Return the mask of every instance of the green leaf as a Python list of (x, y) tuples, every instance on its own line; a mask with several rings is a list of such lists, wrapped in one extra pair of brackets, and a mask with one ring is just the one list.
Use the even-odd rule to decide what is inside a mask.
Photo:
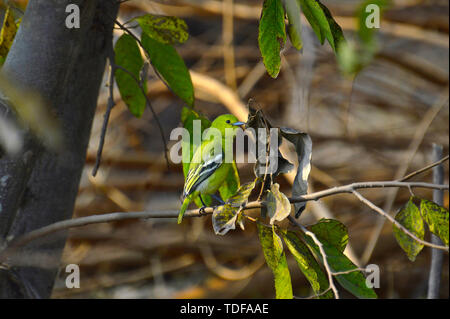
[(441, 239), (446, 246), (449, 246), (449, 212), (445, 207), (440, 206), (433, 202), (428, 200), (422, 199), (420, 205), (420, 211), (423, 218), (429, 226), (430, 231)]
[(233, 159), (232, 166), (232, 167), (225, 180), (223, 184), (219, 189), (219, 192), (221, 196), (222, 200), (227, 201), (232, 195), (236, 193), (239, 188), (240, 184), (239, 174), (237, 168), (235, 161)]
[[(329, 288), (329, 284), (328, 277), (321, 268), (308, 248), (297, 236), (295, 232), (288, 231), (283, 233), (283, 238), (288, 248), (296, 260), (299, 267), (302, 272), (305, 276), (309, 282), (315, 294), (320, 294)], [(333, 291), (329, 291), (318, 298), (322, 299), (329, 299), (334, 297)]]
[(321, 44), (323, 44), (325, 39), (327, 39), (334, 51), (338, 52), (337, 51), (343, 41), (345, 41), (342, 30), (339, 25), (335, 21), (327, 7), (317, 0), (299, 0), (304, 14), (311, 26), (315, 32)]
[(274, 276), (276, 295), (276, 299), (292, 299), (293, 297), (291, 279), (285, 254), (283, 251), (281, 239), (277, 235), (274, 230), (258, 223), (257, 222), (258, 233), (266, 262), (273, 272)]
[[(333, 245), (323, 240), (323, 241), (319, 239), (326, 254), (328, 263), (333, 272), (342, 272), (351, 271), (349, 273), (335, 276), (335, 277), (342, 287), (354, 295), (359, 298), (377, 298), (375, 291), (367, 286), (365, 277), (360, 271), (356, 270), (357, 266), (351, 262), (351, 260), (347, 257), (338, 249)], [(310, 236), (302, 234), (302, 237), (306, 243), (314, 252), (323, 263), (323, 258), (318, 247)]]
[(257, 180), (242, 185), (235, 194), (228, 199), (224, 205), (219, 206), (215, 208), (212, 217), (212, 223), (214, 231), (218, 235), (224, 235), (230, 230), (235, 229), (235, 223), (239, 220), (241, 228), (243, 228), (242, 220), (239, 219), (240, 213), (243, 207), (248, 203), (248, 199), (251, 193), (255, 186)]
[[(417, 206), (413, 202), (413, 198), (410, 198), (406, 205), (399, 211), (395, 217), (395, 220), (419, 238), (424, 240), (425, 229), (423, 220), (419, 210)], [(419, 243), (394, 225), (393, 226), (393, 230), (395, 237), (397, 241), (401, 247), (406, 253), (408, 257), (411, 261), (414, 261), (416, 257), (420, 252), (423, 248), (425, 246)]]
[(128, 71), (134, 75), (135, 79), (129, 74), (121, 69), (117, 69), (115, 73), (115, 78), (122, 98), (133, 115), (137, 117), (141, 117), (146, 107), (146, 99), (136, 80), (140, 78), (140, 72), (144, 64), (137, 42), (131, 35), (123, 34), (116, 43), (115, 48), (115, 63)]
[(258, 41), (260, 50), (263, 58), (263, 62), (270, 76), (274, 78), (278, 76), (280, 70), (281, 64), (280, 50), (284, 45), (286, 41), (285, 21), (284, 20), (285, 14), (283, 6), (280, 0), (264, 0), (261, 18), (259, 25), (259, 30)]
[(285, 8), (289, 23), (288, 28), (288, 33), (290, 40), (292, 44), (297, 50), (301, 50), (302, 46), (303, 46), (302, 41), (301, 33), (302, 27), (301, 22), (300, 5), (298, 0), (284, 0), (285, 4)]
[(151, 38), (145, 34), (142, 34), (141, 40), (143, 48), (145, 49), (156, 72), (158, 72), (168, 87), (185, 102), (190, 106), (193, 107), (194, 103), (194, 90), (190, 74), (183, 60), (172, 45), (165, 44)]
[(348, 242), (348, 234), (346, 226), (340, 222), (336, 220), (330, 219), (320, 219), (319, 222), (309, 227), (312, 232), (316, 235), (321, 242), (325, 241), (332, 245), (341, 252), (344, 252), (346, 246)]
[[(334, 50), (335, 46), (334, 40), (328, 20), (323, 10), (320, 2), (316, 0), (300, 0), (301, 5), (306, 18), (307, 18), (311, 25), (315, 25), (319, 27), (320, 35), (319, 39), (322, 45), (325, 39), (327, 39)], [(308, 14), (305, 13), (308, 12)]]
[(14, 18), (9, 6), (8, 6), (5, 12), (4, 19), (0, 34), (0, 61), (2, 61), (0, 64), (1, 66), (5, 60), (13, 42), (18, 28), (14, 20)]
[(256, 178), (253, 182), (246, 183), (240, 186), (237, 192), (236, 192), (225, 202), (228, 204), (233, 207), (240, 208), (244, 206), (248, 203), (248, 199), (252, 191), (255, 187), (257, 180)]
[[(307, 193), (308, 187), (308, 179), (311, 168), (312, 145), (312, 141), (309, 135), (305, 133), (296, 131), (296, 130), (289, 128), (280, 128), (281, 135), (294, 145), (297, 155), (298, 163), (299, 163), (293, 185), (292, 190), (292, 197), (298, 197)], [(306, 206), (306, 202), (302, 202), (294, 204), (295, 210), (295, 215), (297, 219)]]
[[(334, 19), (332, 16), (331, 12), (329, 10), (326, 6), (319, 2), (322, 9), (327, 19), (330, 28), (333, 41), (333, 45), (331, 45), (335, 51), (336, 52), (338, 52), (342, 44), (346, 42), (345, 39), (342, 29)], [(327, 36), (327, 38), (330, 43), (331, 44), (330, 40)]]
[(143, 32), (150, 37), (162, 43), (168, 44), (181, 43), (185, 42), (188, 38), (188, 28), (186, 22), (182, 19), (176, 17), (170, 16), (164, 16), (149, 14), (141, 16), (134, 19), (138, 21), (138, 22)]
[(315, 33), (321, 44), (323, 44), (325, 39), (322, 33), (322, 31), (318, 21), (316, 19), (309, 5), (307, 0), (298, 0), (299, 3), (302, 11), (312, 28)]
[(291, 205), (289, 200), (279, 189), (279, 183), (275, 183), (271, 185), (271, 189), (268, 192), (266, 201), (267, 211), (269, 215), (270, 219), (270, 224), (273, 225), (275, 221), (281, 221), (288, 217), (291, 211)]

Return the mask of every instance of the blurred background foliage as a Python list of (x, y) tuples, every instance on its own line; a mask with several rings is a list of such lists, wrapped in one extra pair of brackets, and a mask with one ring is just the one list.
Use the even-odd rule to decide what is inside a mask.
[[(380, 30), (375, 34), (376, 48), (361, 45), (364, 39), (358, 27), (361, 5), (368, 1), (350, 0), (324, 0), (349, 42), (357, 48), (356, 56), (364, 61), (345, 73), (329, 44), (322, 46), (307, 23), (303, 24), (301, 54), (288, 41), (283, 49), (280, 75), (273, 80), (265, 70), (258, 47), (258, 21), (261, 11), (262, 0), (171, 0), (161, 1), (133, 0), (122, 3), (118, 21), (125, 22), (136, 16), (148, 13), (177, 16), (186, 19), (190, 38), (176, 48), (191, 71), (197, 74), (193, 79), (196, 109), (210, 119), (237, 109), (230, 95), (235, 94), (244, 102), (253, 97), (274, 125), (292, 127), (310, 134), (313, 144), (310, 192), (357, 181), (393, 180), (403, 171), (409, 172), (431, 163), (431, 144), (438, 143), (444, 145), (444, 154), (448, 154), (449, 118), (448, 98), (449, 66), (449, 3), (445, 0), (392, 0), (383, 12)], [(70, 230), (53, 298), (274, 298), (272, 274), (264, 263), (255, 225), (247, 224), (245, 232), (238, 229), (230, 232), (224, 237), (215, 235), (209, 217), (188, 219), (180, 226), (172, 219), (135, 220), (93, 225)], [(100, 95), (84, 170), (73, 217), (121, 211), (178, 209), (184, 181), (182, 165), (171, 163), (167, 169), (160, 133), (151, 112), (146, 109), (141, 118), (134, 118), (116, 92), (117, 104), (112, 111), (104, 148), (102, 164), (95, 178), (91, 174), (109, 93), (104, 85)], [(381, 270), (381, 287), (375, 290), (380, 298), (421, 298), (426, 296), (430, 250), (426, 248), (412, 264), (395, 241), (390, 224), (381, 225), (380, 218), (350, 195), (338, 195), (308, 205), (299, 222), (309, 225), (321, 218), (337, 218), (348, 227), (349, 243), (345, 254), (357, 264), (378, 264)], [(183, 102), (166, 89), (155, 74), (149, 74), (148, 93), (168, 141), (171, 129), (180, 126)], [(407, 201), (410, 195), (409, 190), (368, 190), (364, 194), (377, 205), (395, 211)], [(305, 297), (313, 294), (306, 280), (297, 269), (293, 257), (288, 255), (295, 296)], [(81, 289), (65, 288), (65, 265), (74, 263), (81, 266)], [(440, 297), (449, 298), (448, 254), (446, 254)], [(253, 180), (252, 166), (240, 164), (238, 168), (242, 183)], [(278, 180), (284, 193), (291, 195), (289, 177)], [(416, 195), (431, 199), (431, 191), (417, 190)], [(416, 179), (432, 181), (430, 172)], [(445, 162), (446, 180), (448, 184), (448, 162)], [(27, 1), (14, 1), (23, 8)], [(448, 191), (443, 205), (448, 208)], [(343, 291), (341, 297), (352, 297)], [(5, 14), (2, 5), (0, 19)]]

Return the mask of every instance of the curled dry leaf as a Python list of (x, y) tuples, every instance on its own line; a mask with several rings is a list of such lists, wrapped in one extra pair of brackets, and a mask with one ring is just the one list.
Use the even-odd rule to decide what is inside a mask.
[[(299, 164), (293, 185), (292, 192), (292, 197), (297, 197), (306, 194), (308, 189), (308, 179), (311, 168), (312, 145), (312, 141), (310, 137), (307, 133), (300, 132), (290, 128), (280, 128), (281, 135), (289, 141), (294, 144), (298, 159)], [(297, 219), (306, 206), (306, 202), (302, 202), (300, 203), (295, 203), (294, 205), (296, 213), (296, 217)]]
[(270, 191), (268, 191), (267, 198), (267, 211), (269, 215), (270, 219), (270, 224), (273, 225), (275, 221), (281, 221), (288, 217), (291, 211), (291, 205), (289, 200), (279, 189), (279, 183), (274, 183), (271, 187)]

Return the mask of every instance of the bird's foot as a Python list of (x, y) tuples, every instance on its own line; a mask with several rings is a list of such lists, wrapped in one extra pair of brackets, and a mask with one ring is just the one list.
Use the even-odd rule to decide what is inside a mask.
[(207, 206), (202, 206), (199, 210), (199, 215), (206, 215), (206, 210)]

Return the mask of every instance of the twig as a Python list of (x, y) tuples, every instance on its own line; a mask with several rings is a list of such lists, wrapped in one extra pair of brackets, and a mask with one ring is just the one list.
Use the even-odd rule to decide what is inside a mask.
[[(165, 218), (178, 218), (179, 210), (169, 210), (166, 211), (121, 212), (97, 215), (94, 215), (57, 222), (35, 230), (16, 238), (13, 238), (0, 253), (0, 263), (4, 261), (14, 250), (25, 245), (34, 240), (56, 232), (86, 225), (130, 219)], [(418, 182), (405, 182), (388, 181), (384, 182), (370, 182), (354, 183), (304, 195), (296, 198), (289, 198), (291, 203), (296, 203), (315, 200), (325, 197), (345, 193), (355, 193), (356, 189), (371, 188), (400, 187), (413, 187), (446, 190), (450, 189), (448, 185), (442, 185)], [(212, 214), (215, 207), (207, 207), (202, 212), (198, 209), (188, 210), (185, 214), (186, 217), (199, 217)], [(263, 207), (263, 202), (255, 201), (247, 204), (242, 210), (256, 209)], [(419, 239), (419, 242), (427, 246), (444, 250), (448, 252), (450, 248), (443, 246), (435, 245)], [(368, 202), (382, 212), (382, 216), (387, 215), (387, 219), (392, 218), (365, 198), (363, 199)], [(403, 230), (405, 228), (394, 220), (393, 222), (399, 225), (398, 227)], [(406, 230), (407, 235), (412, 234)], [(414, 239), (418, 238), (413, 235)]]
[[(435, 299), (439, 298), (439, 294), (443, 261), (443, 252), (436, 249), (432, 249), (431, 254), (431, 261), (430, 272), (428, 282), (428, 290), (427, 299)], [(438, 183), (443, 183), (444, 179), (444, 170), (442, 164), (433, 168), (433, 182)], [(434, 161), (442, 157), (443, 148), (439, 145), (433, 144), (433, 151), (432, 155)], [(433, 201), (437, 204), (443, 206), (443, 191), (435, 190), (433, 193)], [(432, 234), (431, 239), (432, 243), (439, 245), (443, 244), (441, 240), (436, 236)]]
[(299, 297), (294, 296), (294, 299), (313, 299), (321, 296), (324, 295), (331, 290), (331, 287), (328, 287), (327, 289), (322, 292), (318, 294), (313, 295), (305, 298)]
[(306, 235), (310, 236), (318, 247), (320, 252), (322, 256), (323, 264), (327, 273), (328, 276), (329, 286), (332, 290), (334, 294), (336, 299), (339, 299), (339, 294), (337, 289), (335, 285), (334, 284), (333, 276), (333, 272), (328, 262), (327, 256), (324, 249), (322, 244), (318, 239), (314, 233), (310, 231), (305, 227), (297, 222), (294, 217), (290, 216), (288, 216), (289, 221), (301, 229)]
[[(396, 173), (394, 179), (398, 179), (405, 175), (409, 166), (418, 150), (420, 145), (422, 142), (428, 129), (437, 115), (448, 102), (448, 86), (441, 94), (434, 104), (426, 113), (415, 131), (412, 141), (409, 146), (407, 151), (405, 160), (401, 162), (401, 164), (398, 168)], [(361, 258), (363, 264), (367, 264), (375, 248), (384, 225), (385, 219), (379, 219), (376, 225), (370, 236), (370, 238)], [(398, 190), (395, 189), (387, 193), (387, 198), (383, 210), (389, 213), (391, 210), (396, 198)]]
[(132, 73), (128, 70), (118, 65), (115, 66), (115, 67), (125, 72), (132, 77), (137, 84), (142, 93), (145, 98), (147, 105), (150, 109), (156, 122), (159, 129), (164, 146), (164, 153), (168, 169), (169, 167), (168, 150), (167, 143), (164, 136), (164, 131), (162, 125), (159, 120), (148, 97), (138, 78)]
[(427, 246), (434, 248), (442, 249), (448, 251), (448, 247), (442, 246), (443, 245), (438, 245), (425, 241), (419, 238), (402, 225), (397, 221), (390, 215), (382, 209), (374, 204), (370, 201), (364, 197), (358, 192), (354, 189), (353, 193), (359, 200), (378, 213), (384, 217), (392, 223), (398, 228), (400, 229), (406, 234), (421, 244)]
[(399, 181), (405, 181), (410, 179), (415, 176), (420, 174), (446, 161), (449, 160), (449, 155), (446, 156), (440, 160), (429, 165), (425, 167), (415, 171), (398, 180)]
[(92, 176), (95, 177), (100, 166), (101, 162), (102, 153), (105, 140), (106, 132), (112, 108), (115, 106), (114, 95), (114, 83), (116, 67), (115, 60), (115, 53), (111, 42), (111, 46), (109, 51), (110, 71), (110, 76), (108, 86), (109, 84), (109, 95), (106, 112), (105, 111), (98, 148), (97, 152), (96, 161), (92, 171)]

